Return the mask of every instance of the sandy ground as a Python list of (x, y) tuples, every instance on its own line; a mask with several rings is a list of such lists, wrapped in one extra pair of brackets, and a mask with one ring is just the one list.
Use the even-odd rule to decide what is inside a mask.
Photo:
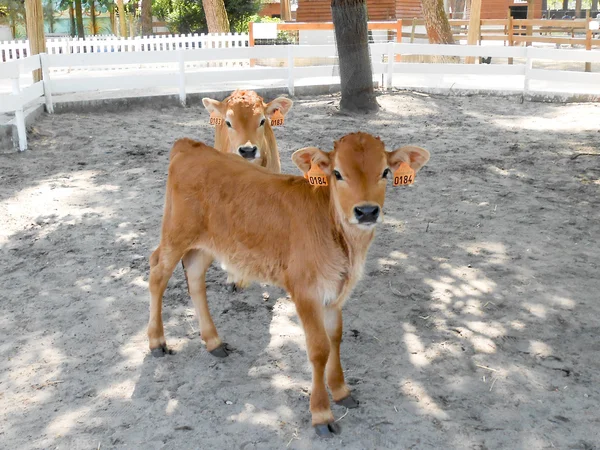
[(169, 149), (175, 139), (184, 136), (213, 142), (207, 113), (199, 107), (43, 116), (35, 126), (27, 153), (0, 155), (0, 335), (0, 447), (8, 449), (84, 449), (133, 448), (156, 449), (543, 449), (600, 449), (599, 300), (600, 158), (574, 154), (599, 152), (600, 104), (521, 104), (511, 99), (476, 97), (459, 98), (398, 94), (379, 97), (382, 110), (375, 116), (346, 117), (335, 113), (336, 96), (297, 100), (284, 126), (277, 129), (284, 172), (297, 173), (289, 158), (293, 150), (312, 144), (330, 150), (333, 140), (358, 129), (380, 135), (390, 148), (409, 143), (428, 147), (433, 157), (411, 188), (388, 188), (387, 214), (369, 254), (365, 276), (346, 306), (342, 360), (348, 379), (362, 405), (356, 410), (332, 407), (344, 433), (329, 442), (319, 441), (311, 428), (308, 408), (310, 376), (303, 335), (292, 306), (280, 288), (255, 286), (234, 295), (225, 291), (225, 274), (216, 267), (209, 271), (209, 301), (219, 333), (236, 351), (223, 361), (205, 352), (180, 268), (176, 271), (167, 290), (164, 309), (167, 341), (178, 353), (158, 360), (149, 355), (146, 342), (148, 256), (158, 242)]

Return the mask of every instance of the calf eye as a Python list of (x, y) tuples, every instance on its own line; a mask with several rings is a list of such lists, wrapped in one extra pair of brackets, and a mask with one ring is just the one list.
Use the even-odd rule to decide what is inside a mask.
[(263, 126), (265, 123), (265, 119), (264, 117), (261, 121), (259, 126)]
[(386, 168), (383, 173), (382, 176), (382, 178), (387, 178), (388, 174), (389, 176), (390, 170), (389, 168)]
[(228, 127), (231, 128), (232, 126), (230, 121), (226, 120), (225, 122)]
[(333, 173), (335, 177), (337, 180), (341, 180), (343, 179), (340, 173), (338, 172), (340, 171), (334, 170)]

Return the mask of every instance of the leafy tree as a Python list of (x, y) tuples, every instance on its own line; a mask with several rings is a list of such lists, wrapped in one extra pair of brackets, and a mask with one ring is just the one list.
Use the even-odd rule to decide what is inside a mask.
[[(207, 33), (208, 29), (204, 12), (201, 0), (153, 0), (152, 11), (157, 17), (166, 22), (170, 32), (175, 33)], [(238, 31), (247, 21), (248, 17), (257, 13), (260, 8), (260, 0), (224, 0), (225, 6), (228, 16), (231, 29)]]

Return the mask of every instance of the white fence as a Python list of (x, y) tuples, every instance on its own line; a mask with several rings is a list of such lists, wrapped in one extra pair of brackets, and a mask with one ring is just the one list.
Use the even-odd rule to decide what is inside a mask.
[[(141, 37), (122, 38), (114, 36), (92, 36), (84, 39), (65, 37), (46, 39), (46, 49), (48, 54), (96, 53), (105, 52), (165, 51), (183, 49), (218, 48), (247, 47), (249, 43), (248, 34), (232, 33), (224, 33), (222, 34), (194, 34), (147, 36)], [(30, 53), (28, 40), (16, 40), (14, 41), (0, 41), (0, 61), (9, 61), (27, 57)]]
[[(0, 77), (13, 79), (13, 94), (0, 95), (0, 112), (16, 111), (20, 148), (26, 149), (25, 128), (22, 111), (27, 104), (43, 95), (48, 113), (53, 113), (52, 94), (114, 89), (147, 89), (159, 86), (177, 88), (182, 105), (186, 105), (186, 88), (193, 84), (240, 82), (272, 80), (272, 84), (286, 85), (291, 96), (298, 80), (325, 77), (339, 81), (339, 69), (336, 63), (337, 51), (335, 45), (277, 46), (182, 49), (170, 52), (152, 52), (138, 51), (126, 53), (116, 52), (49, 54), (37, 55), (21, 60), (0, 64)], [(529, 94), (532, 81), (540, 80), (584, 84), (600, 87), (600, 74), (560, 70), (533, 69), (533, 60), (571, 61), (600, 63), (600, 52), (581, 50), (562, 50), (527, 47), (494, 47), (390, 43), (369, 45), (374, 77), (385, 77), (385, 88), (404, 87), (393, 80), (402, 75), (417, 74), (421, 77), (433, 74), (444, 75), (515, 76), (520, 77), (521, 91)], [(464, 57), (522, 58), (526, 64), (503, 65), (497, 64), (441, 64), (396, 62), (396, 55), (440, 55)], [(51, 70), (63, 67), (97, 67), (108, 66), (117, 67), (131, 65), (170, 65), (173, 70), (151, 70), (142, 74), (123, 71), (107, 76), (100, 76), (90, 71), (61, 78), (50, 74)], [(286, 67), (222, 67), (218, 69), (199, 69), (190, 67), (199, 62), (205, 63), (241, 59), (274, 59), (287, 60)], [(43, 71), (43, 83), (37, 83), (23, 90), (18, 87), (20, 75), (41, 67)], [(295, 58), (331, 58), (332, 65), (308, 66), (294, 66)]]

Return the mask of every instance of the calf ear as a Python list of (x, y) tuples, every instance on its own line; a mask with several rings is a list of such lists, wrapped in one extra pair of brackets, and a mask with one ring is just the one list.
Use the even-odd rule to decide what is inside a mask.
[(208, 98), (204, 98), (203, 97), (202, 102), (204, 106), (209, 113), (215, 113), (224, 116), (225, 110), (224, 112), (225, 106), (225, 104), (217, 100), (212, 99)]
[(273, 113), (278, 109), (284, 117), (287, 114), (293, 105), (293, 101), (285, 97), (279, 97), (269, 102), (266, 106), (266, 116), (271, 117)]
[(331, 162), (329, 154), (315, 147), (307, 147), (296, 151), (292, 155), (292, 160), (305, 175), (310, 169), (312, 164), (318, 165), (325, 174), (330, 175), (331, 173)]
[(405, 162), (416, 172), (424, 166), (428, 161), (430, 157), (430, 153), (426, 150), (422, 148), (414, 146), (405, 146), (386, 153), (388, 164), (393, 173), (396, 171), (402, 162)]

